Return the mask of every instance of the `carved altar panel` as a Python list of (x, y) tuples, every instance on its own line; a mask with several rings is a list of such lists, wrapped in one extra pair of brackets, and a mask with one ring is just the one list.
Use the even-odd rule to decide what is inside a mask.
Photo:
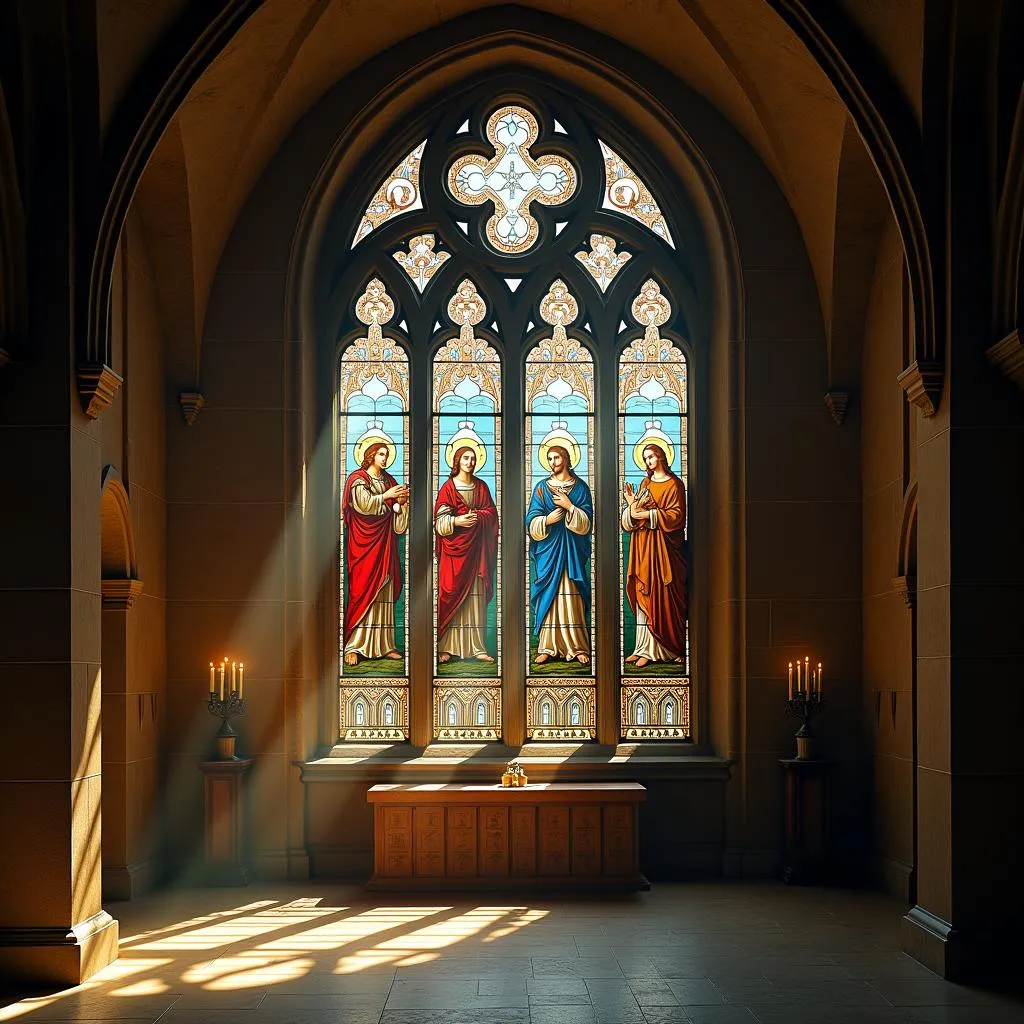
[(476, 833), (477, 807), (453, 807), (448, 809), (448, 831), (447, 874), (453, 877), (471, 877), (476, 875), (477, 863), (477, 837)]
[(569, 875), (569, 807), (548, 807), (539, 807), (539, 854), (538, 875)]
[(509, 851), (508, 832), (509, 808), (505, 807), (486, 806), (479, 809), (479, 872), (481, 876), (493, 877), (507, 876), (509, 872)]
[(636, 847), (635, 816), (634, 807), (627, 805), (620, 805), (606, 808), (603, 825), (603, 848), (604, 870), (607, 874), (618, 875), (628, 875), (636, 870)]
[(536, 874), (536, 808), (532, 807), (513, 807), (510, 812), (511, 824), (511, 874), (517, 876), (532, 876)]
[(572, 875), (599, 875), (601, 871), (601, 807), (588, 805), (572, 807), (571, 812)]
[(445, 875), (444, 809), (440, 807), (417, 807), (413, 809), (415, 860), (415, 875), (420, 876), (441, 876)]

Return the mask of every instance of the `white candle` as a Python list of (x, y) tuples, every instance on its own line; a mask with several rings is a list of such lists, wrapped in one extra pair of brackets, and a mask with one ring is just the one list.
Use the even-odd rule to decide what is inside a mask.
[(238, 694), (240, 700), (243, 696), (244, 678), (244, 664), (239, 662), (239, 683)]
[(822, 665), (819, 661), (818, 665), (817, 684), (817, 690), (820, 697), (822, 690)]
[(793, 662), (789, 662), (788, 669), (788, 691), (789, 699), (792, 700), (794, 696), (793, 666)]
[(220, 666), (219, 689), (220, 700), (224, 700), (225, 676), (225, 666), (223, 661)]
[(211, 699), (215, 694), (215, 673), (214, 664), (210, 661), (210, 691)]

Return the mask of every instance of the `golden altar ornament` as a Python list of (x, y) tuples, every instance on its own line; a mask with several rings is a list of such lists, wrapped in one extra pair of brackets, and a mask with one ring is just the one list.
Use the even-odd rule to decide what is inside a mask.
[(526, 787), (528, 780), (524, 770), (518, 761), (514, 760), (507, 763), (504, 773), (502, 775), (501, 784), (503, 788), (518, 787)]

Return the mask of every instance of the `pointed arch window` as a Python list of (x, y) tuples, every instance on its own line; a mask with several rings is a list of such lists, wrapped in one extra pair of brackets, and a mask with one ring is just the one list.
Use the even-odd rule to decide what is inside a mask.
[[(410, 739), (410, 691), (432, 720), (415, 723), (419, 742), (690, 738), (689, 550), (684, 507), (689, 488), (689, 313), (694, 290), (677, 215), (652, 160), (566, 94), (538, 81), (536, 97), (524, 101), (521, 84), (425, 115), (401, 149), (381, 157), (376, 176), (339, 233), (344, 254), (329, 286), (337, 313), (336, 420), (340, 563), (337, 616), (341, 737), (351, 739)], [(646, 550), (670, 534), (672, 510), (656, 496), (673, 479), (684, 508), (676, 551), (685, 565), (682, 593), (654, 578)], [(598, 704), (617, 708), (618, 734), (598, 735)], [(648, 472), (657, 447), (666, 468)]]

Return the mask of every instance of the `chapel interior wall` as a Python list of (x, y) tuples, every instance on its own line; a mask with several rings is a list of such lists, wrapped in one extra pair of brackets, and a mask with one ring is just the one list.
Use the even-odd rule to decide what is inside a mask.
[(166, 571), (166, 535), (163, 341), (146, 241), (136, 215), (128, 217), (114, 268), (111, 323), (115, 369), (126, 379), (101, 421), (104, 467), (113, 467), (128, 494), (136, 564), (124, 569), (142, 582), (143, 588), (129, 609), (104, 607), (103, 615), (103, 814), (104, 890), (108, 897), (129, 897), (153, 881), (160, 844), (160, 781), (166, 698)]
[(895, 582), (900, 569), (901, 526), (907, 496), (914, 479), (910, 457), (913, 447), (904, 441), (917, 417), (895, 380), (903, 365), (909, 323), (903, 249), (894, 223), (890, 222), (881, 239), (866, 320), (862, 360), (861, 409), (864, 559), (863, 572), (863, 716), (870, 759), (873, 836), (872, 869), (875, 881), (899, 897), (908, 898), (913, 858), (913, 684), (912, 613)]
[[(801, 651), (829, 664), (830, 711), (822, 720), (823, 742), (842, 765), (837, 784), (840, 839), (849, 849), (865, 831), (859, 743), (861, 583), (859, 437), (855, 421), (836, 427), (821, 399), (826, 389), (823, 331), (817, 291), (796, 222), (769, 172), (721, 118), (682, 88), (664, 96), (720, 180), (739, 246), (743, 296), (715, 295), (746, 309), (743, 323), (723, 326), (724, 305), (715, 311), (708, 406), (698, 428), (709, 433), (705, 471), (708, 531), (708, 741), (717, 753), (737, 759), (724, 805), (707, 810), (730, 874), (771, 875), (778, 865), (782, 836), (780, 757), (792, 756), (795, 722), (784, 717), (785, 663)], [(318, 625), (311, 591), (336, 586), (335, 542), (307, 533), (303, 542), (310, 561), (304, 584), (292, 585), (299, 546), (286, 539), (309, 529), (315, 515), (303, 515), (296, 483), (305, 468), (331, 472), (330, 425), (310, 416), (295, 374), (307, 367), (311, 348), (289, 333), (288, 263), (302, 204), (339, 130), (337, 102), (352, 102), (337, 89), (306, 117), (268, 166), (228, 240), (213, 285), (203, 334), (200, 385), (207, 403), (193, 427), (185, 427), (176, 396), (186, 382), (169, 379), (166, 395), (168, 530), (168, 743), (175, 821), (170, 840), (177, 860), (195, 855), (201, 829), (201, 796), (196, 765), (209, 751), (213, 727), (204, 707), (210, 652), (243, 653), (255, 668), (246, 678), (249, 714), (238, 722), (239, 749), (252, 756), (253, 845), (260, 872), (286, 872), (290, 817), (305, 815), (306, 841), (317, 848), (312, 867), (350, 863), (346, 852), (368, 821), (336, 812), (360, 797), (358, 783), (318, 783), (296, 793), (293, 758), (312, 754), (307, 734), (295, 751), (295, 715), (330, 718), (329, 619), (316, 666), (294, 656)], [(653, 841), (673, 835), (676, 797), (645, 808)], [(287, 682), (296, 678), (317, 680), (312, 692), (297, 702)]]

